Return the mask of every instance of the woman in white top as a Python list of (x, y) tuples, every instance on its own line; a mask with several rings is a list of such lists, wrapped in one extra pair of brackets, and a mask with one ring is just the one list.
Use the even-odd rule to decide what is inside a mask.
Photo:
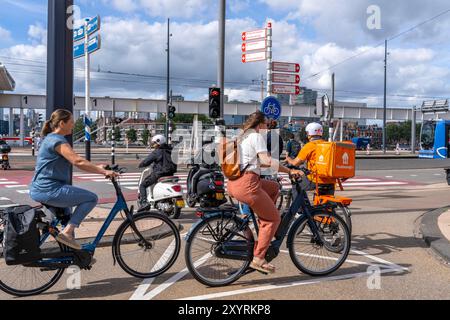
[(277, 161), (271, 158), (267, 149), (266, 142), (259, 130), (267, 130), (267, 120), (262, 112), (257, 112), (252, 114), (243, 127), (244, 133), (239, 139), (239, 148), (241, 163), (241, 169), (245, 172), (242, 177), (236, 180), (228, 182), (228, 188), (229, 194), (239, 201), (250, 206), (258, 217), (259, 232), (259, 236), (258, 240), (255, 244), (254, 257), (250, 267), (259, 271), (269, 274), (275, 272), (275, 267), (267, 262), (265, 258), (268, 249), (281, 221), (280, 214), (275, 205), (277, 199), (279, 195), (279, 186), (276, 182), (263, 180), (260, 178), (261, 172), (261, 168), (275, 168), (280, 172), (296, 176), (303, 175), (303, 172), (296, 170), (291, 170), (283, 166)]

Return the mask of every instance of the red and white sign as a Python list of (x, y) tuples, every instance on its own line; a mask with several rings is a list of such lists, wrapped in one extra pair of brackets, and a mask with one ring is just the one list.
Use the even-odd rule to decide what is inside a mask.
[(300, 76), (296, 74), (289, 74), (277, 73), (273, 73), (272, 76), (272, 81), (276, 83), (296, 84), (299, 84), (300, 82)]
[(242, 45), (242, 52), (254, 51), (259, 50), (264, 50), (267, 48), (267, 44), (265, 40), (263, 41), (252, 42), (244, 43)]
[(242, 41), (249, 41), (263, 39), (267, 37), (267, 30), (265, 29), (260, 29), (262, 30), (257, 30), (253, 31), (245, 32), (242, 33)]
[(276, 84), (272, 85), (272, 93), (275, 94), (282, 94), (299, 95), (301, 92), (301, 90), (299, 86), (280, 85), (279, 85)]
[(243, 54), (242, 57), (242, 62), (244, 63), (255, 62), (265, 60), (267, 59), (267, 55), (266, 52), (258, 52), (256, 53), (251, 53)]
[(272, 70), (276, 72), (282, 72), (295, 73), (299, 73), (300, 71), (300, 65), (298, 64), (293, 63), (273, 62), (272, 65)]

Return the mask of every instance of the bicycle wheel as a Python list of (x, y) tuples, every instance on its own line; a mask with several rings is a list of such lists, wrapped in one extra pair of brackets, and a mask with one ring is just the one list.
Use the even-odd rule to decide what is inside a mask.
[[(206, 286), (213, 287), (225, 286), (231, 284), (239, 279), (248, 268), (253, 257), (254, 239), (253, 234), (248, 225), (242, 226), (243, 221), (236, 217), (231, 217), (213, 216), (202, 221), (191, 230), (191, 234), (186, 244), (185, 253), (185, 257), (187, 268), (195, 279)], [(224, 252), (225, 248), (234, 252), (238, 251), (240, 258), (236, 257), (219, 256)]]
[(139, 278), (151, 278), (159, 276), (171, 268), (176, 261), (180, 252), (181, 242), (178, 228), (172, 221), (162, 214), (147, 212), (136, 214), (133, 218), (137, 229), (140, 233), (150, 245), (146, 245), (138, 236), (132, 228), (129, 220), (123, 223), (117, 231), (113, 246), (113, 253), (118, 263), (124, 271), (133, 276)]
[(351, 212), (349, 208), (341, 204), (338, 204), (338, 206), (336, 209), (336, 214), (338, 214), (345, 222), (346, 223), (350, 233), (351, 236), (352, 232), (352, 225)]
[[(8, 294), (19, 297), (26, 297), (40, 294), (48, 290), (55, 285), (64, 273), (64, 268), (53, 269), (49, 268), (48, 269), (28, 267), (22, 265), (8, 266), (5, 261), (3, 251), (3, 241), (0, 250), (0, 289)], [(64, 252), (63, 246), (55, 241), (49, 239), (48, 241), (41, 246), (41, 253), (46, 254)]]
[[(290, 256), (293, 262), (299, 270), (306, 274), (313, 276), (324, 276), (332, 273), (339, 269), (346, 260), (350, 250), (351, 244), (351, 239), (349, 230), (344, 220), (333, 212), (313, 212), (311, 221), (305, 216), (299, 219), (294, 225), (290, 231), (288, 241)], [(313, 222), (318, 228), (318, 234), (314, 235), (311, 225)]]

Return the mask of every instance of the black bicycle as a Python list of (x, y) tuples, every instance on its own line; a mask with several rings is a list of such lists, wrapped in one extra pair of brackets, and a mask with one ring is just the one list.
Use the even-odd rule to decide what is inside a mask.
[[(8, 266), (5, 261), (3, 253), (3, 245), (0, 245), (0, 290), (12, 295), (21, 297), (35, 295), (45, 292), (55, 285), (69, 267), (76, 266), (83, 270), (91, 270), (95, 251), (110, 225), (119, 213), (125, 213), (126, 218), (115, 234), (112, 244), (112, 252), (115, 264), (117, 262), (124, 271), (132, 276), (139, 278), (154, 278), (166, 272), (176, 261), (180, 251), (181, 243), (178, 227), (163, 214), (156, 212), (143, 212), (135, 215), (133, 207), (128, 208), (125, 198), (116, 179), (111, 179), (117, 195), (117, 201), (94, 241), (82, 246), (82, 250), (75, 251), (53, 240), (59, 232), (58, 225), (63, 225), (66, 218), (63, 210), (56, 208), (50, 208), (57, 215), (50, 224), (44, 220), (45, 216), (42, 211), (37, 218), (40, 232), (40, 259), (32, 263), (21, 265)], [(3, 238), (4, 217), (0, 214), (0, 239)], [(106, 169), (123, 174), (126, 170), (115, 167)]]
[[(191, 230), (186, 239), (185, 257), (187, 266), (194, 278), (203, 284), (212, 287), (226, 286), (233, 283), (243, 276), (255, 270), (249, 269), (253, 256), (253, 252), (255, 244), (255, 233), (257, 238), (259, 231), (253, 211), (249, 216), (242, 217), (236, 207), (222, 207), (208, 210), (199, 210), (197, 214), (202, 218)], [(328, 275), (338, 270), (347, 259), (351, 245), (351, 238), (349, 230), (344, 220), (335, 213), (336, 205), (331, 203), (316, 207), (312, 206), (305, 191), (300, 188), (300, 180), (290, 178), (297, 191), (297, 196), (290, 208), (283, 213), (282, 220), (275, 237), (267, 253), (266, 260), (271, 263), (279, 254), (282, 244), (287, 236), (286, 244), (293, 262), (298, 269), (304, 273), (313, 276), (323, 276)], [(301, 215), (297, 220), (296, 214)], [(302, 170), (307, 174), (307, 170)]]

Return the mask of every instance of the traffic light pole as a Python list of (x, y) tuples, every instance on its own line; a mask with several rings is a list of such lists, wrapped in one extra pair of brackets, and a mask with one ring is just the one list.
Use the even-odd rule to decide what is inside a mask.
[(215, 127), (217, 143), (219, 138), (225, 130), (224, 125), (224, 105), (225, 83), (225, 45), (226, 23), (226, 0), (219, 0), (219, 39), (218, 50), (219, 48), (218, 57), (218, 86), (220, 89), (220, 118), (216, 121), (216, 125)]
[(111, 164), (114, 165), (115, 165), (115, 120), (116, 122), (115, 115), (115, 100), (113, 100), (113, 104), (112, 123), (113, 127), (112, 125), (111, 144)]

